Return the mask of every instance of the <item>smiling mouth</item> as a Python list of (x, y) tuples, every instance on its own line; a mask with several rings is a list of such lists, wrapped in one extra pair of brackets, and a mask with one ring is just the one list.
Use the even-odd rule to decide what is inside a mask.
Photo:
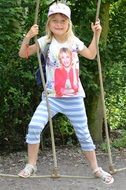
[(57, 30), (62, 30), (62, 28), (54, 28)]

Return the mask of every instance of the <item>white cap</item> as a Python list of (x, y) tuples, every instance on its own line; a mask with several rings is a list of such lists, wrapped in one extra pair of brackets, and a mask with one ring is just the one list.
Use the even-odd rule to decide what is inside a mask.
[(49, 16), (53, 14), (60, 13), (66, 15), (69, 19), (71, 16), (71, 12), (70, 8), (66, 5), (62, 3), (54, 3), (49, 7), (48, 16)]

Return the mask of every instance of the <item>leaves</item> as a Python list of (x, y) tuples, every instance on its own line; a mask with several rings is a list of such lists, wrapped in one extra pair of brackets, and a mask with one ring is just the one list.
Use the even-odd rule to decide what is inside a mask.
[(117, 2), (112, 4), (110, 12), (111, 14), (110, 27), (111, 29), (109, 33), (108, 44), (108, 50), (109, 61), (106, 65), (106, 90), (107, 94), (106, 98), (106, 102), (108, 110), (108, 119), (112, 128), (125, 128), (126, 122), (126, 117), (125, 119), (126, 111), (126, 95), (125, 97), (126, 91), (126, 87), (125, 83), (126, 79), (126, 56), (125, 58), (126, 50), (126, 43), (125, 45), (126, 37), (126, 26), (126, 22), (124, 18), (126, 17), (126, 11), (125, 13), (126, 5), (126, 1), (119, 1)]

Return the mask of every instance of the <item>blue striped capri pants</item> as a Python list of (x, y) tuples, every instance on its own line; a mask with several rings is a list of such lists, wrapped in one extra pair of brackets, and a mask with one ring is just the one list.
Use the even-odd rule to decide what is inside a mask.
[[(87, 151), (91, 151), (95, 149), (95, 146), (93, 142), (88, 128), (86, 111), (85, 108), (83, 97), (75, 97), (61, 98), (57, 98), (49, 97), (48, 100), (49, 100), (49, 104), (51, 116), (52, 117), (59, 113), (65, 114), (71, 123), (74, 129), (79, 142), (82, 150)], [(40, 137), (41, 133), (48, 121), (48, 114), (46, 102), (46, 101), (45, 97), (40, 103), (36, 109), (31, 120), (29, 124), (28, 131), (28, 133), (26, 137), (26, 142), (29, 144), (36, 144), (40, 143)]]

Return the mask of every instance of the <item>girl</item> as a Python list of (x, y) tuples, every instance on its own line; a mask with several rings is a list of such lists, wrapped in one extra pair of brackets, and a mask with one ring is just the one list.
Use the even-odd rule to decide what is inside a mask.
[[(99, 19), (95, 24), (91, 23), (91, 27), (94, 34), (91, 42), (89, 46), (90, 47), (86, 47), (83, 42), (78, 39), (74, 34), (72, 30), (71, 13), (70, 8), (66, 5), (58, 2), (53, 4), (49, 7), (48, 18), (46, 28), (46, 35), (38, 39), (38, 43), (42, 52), (49, 41), (50, 45), (48, 55), (48, 62), (46, 65), (46, 76), (47, 80), (46, 82), (46, 86), (48, 93), (48, 98), (50, 106), (50, 111), (52, 117), (59, 112), (65, 114), (68, 118), (73, 126), (78, 139), (82, 149), (88, 161), (94, 175), (100, 178), (104, 183), (109, 184), (113, 183), (114, 179), (111, 175), (103, 170), (98, 166), (95, 151), (95, 147), (88, 129), (87, 118), (83, 98), (86, 97), (80, 81), (79, 79), (79, 86), (77, 92), (70, 95), (70, 94), (65, 93), (64, 97), (56, 96), (55, 88), (54, 85), (55, 81), (54, 77), (55, 69), (60, 66), (59, 56), (59, 52), (61, 48), (69, 48), (73, 55), (72, 60), (76, 65), (79, 70), (79, 64), (78, 53), (82, 56), (89, 59), (94, 59), (96, 55), (96, 45), (95, 38), (99, 39), (102, 30)], [(40, 135), (44, 127), (48, 121), (48, 115), (45, 98), (43, 98), (36, 110), (29, 124), (28, 133), (26, 137), (26, 141), (28, 144), (28, 163), (22, 171), (18, 175), (25, 178), (30, 177), (37, 169), (36, 165), (39, 148), (40, 139)], [(23, 41), (19, 52), (19, 56), (23, 58), (27, 58), (27, 56), (31, 56), (37, 52), (37, 48), (36, 44), (29, 45), (30, 39), (38, 34), (38, 25), (34, 24), (31, 28), (26, 35)]]

